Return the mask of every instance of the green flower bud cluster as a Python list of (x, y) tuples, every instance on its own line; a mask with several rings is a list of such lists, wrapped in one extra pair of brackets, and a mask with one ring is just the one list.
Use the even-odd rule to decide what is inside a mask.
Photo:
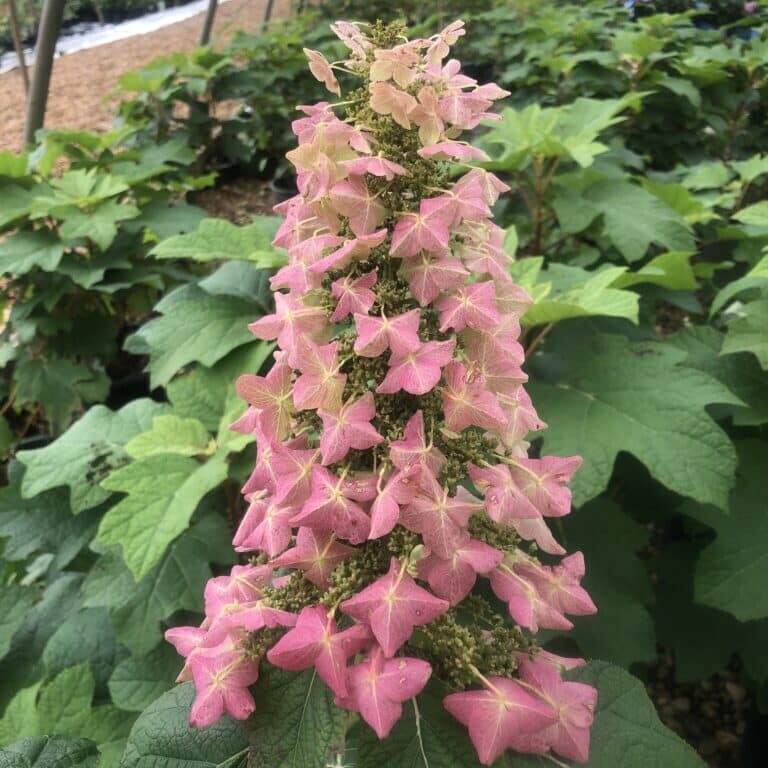
[(515, 654), (522, 650), (527, 650), (528, 642), (521, 629), (517, 627), (498, 626), (488, 630), (482, 630), (482, 641), (476, 644), (474, 665), (486, 676), (512, 677), (519, 664)]
[(344, 600), (352, 596), (387, 572), (391, 558), (406, 559), (419, 542), (419, 536), (399, 525), (389, 534), (379, 539), (367, 541), (337, 566), (330, 576), (330, 587), (320, 598), (321, 603), (333, 608)]
[(429, 661), (438, 677), (450, 687), (459, 690), (465, 689), (476, 682), (476, 670), (487, 676), (499, 676), (510, 677), (518, 667), (517, 653), (528, 652), (531, 645), (519, 627), (509, 627), (499, 623), (489, 629), (483, 629), (473, 615), (468, 623), (460, 622), (458, 609), (452, 609), (434, 621), (415, 632), (409, 643), (421, 656)]
[(339, 564), (332, 573), (330, 577), (330, 587), (320, 598), (320, 602), (329, 607), (334, 607), (358, 592), (386, 572), (389, 564), (390, 555), (383, 540), (373, 540), (364, 543), (353, 553)]
[(266, 586), (261, 589), (265, 601), (273, 608), (290, 612), (297, 613), (305, 606), (316, 602), (320, 596), (320, 590), (312, 583), (299, 574), (295, 572), (286, 583), (279, 587)]
[(440, 481), (448, 486), (452, 494), (458, 485), (467, 477), (467, 466), (472, 463), (479, 465), (493, 449), (495, 443), (485, 437), (482, 430), (475, 428), (464, 429), (459, 439), (448, 439), (444, 434), (436, 434), (435, 443), (445, 455), (447, 460), (440, 476)]
[(458, 623), (455, 610), (450, 610), (432, 622), (418, 629), (412, 636), (408, 644), (417, 650), (419, 656), (429, 661), (435, 674), (450, 687), (459, 690), (469, 687), (475, 682), (476, 676), (472, 670), (477, 654), (477, 641), (470, 628)]
[(519, 547), (521, 540), (519, 536), (513, 528), (499, 525), (494, 522), (485, 515), (474, 515), (469, 522), (469, 531), (472, 537), (503, 551), (513, 551)]
[(284, 628), (264, 628), (256, 632), (250, 633), (248, 637), (244, 642), (243, 647), (246, 657), (254, 661), (260, 662), (263, 658), (268, 650), (275, 644), (286, 631)]

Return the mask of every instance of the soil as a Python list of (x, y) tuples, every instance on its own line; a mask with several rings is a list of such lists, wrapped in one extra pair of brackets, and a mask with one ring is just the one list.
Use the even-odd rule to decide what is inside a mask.
[(750, 721), (755, 718), (755, 704), (753, 696), (741, 682), (738, 665), (734, 663), (706, 680), (689, 683), (676, 682), (671, 654), (662, 652), (656, 664), (649, 669), (646, 686), (662, 721), (694, 747), (710, 768), (739, 768), (766, 763), (753, 761), (754, 755), (748, 755), (744, 745)]
[[(181, 22), (141, 35), (59, 57), (55, 60), (46, 117), (46, 127), (95, 130), (110, 129), (116, 110), (114, 96), (110, 96), (122, 75), (144, 65), (156, 57), (193, 49), (197, 46), (204, 14), (199, 14)], [(21, 151), (26, 98), (19, 70), (0, 75), (0, 150)], [(257, 33), (262, 23), (266, 0), (231, 0), (218, 8), (213, 38), (218, 46), (239, 29)], [(275, 0), (272, 18), (288, 15), (291, 5), (290, 0)]]
[(247, 178), (235, 178), (221, 183), (214, 188), (202, 190), (188, 195), (189, 201), (202, 208), (212, 217), (226, 219), (238, 225), (249, 224), (255, 215), (273, 215), (272, 208), (277, 201), (267, 181)]

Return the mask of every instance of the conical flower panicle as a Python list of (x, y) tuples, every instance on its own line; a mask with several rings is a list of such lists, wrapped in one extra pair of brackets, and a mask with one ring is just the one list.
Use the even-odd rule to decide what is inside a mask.
[[(335, 71), (356, 75), (360, 83), (341, 103), (304, 106), (292, 126), (299, 145), (287, 155), (297, 170), (299, 194), (275, 209), (285, 217), (274, 243), (289, 252), (289, 263), (272, 278), (276, 310), (249, 326), (258, 338), (276, 341), (275, 363), (267, 377), (243, 374), (236, 387), (250, 407), (233, 428), (256, 436), (257, 464), (243, 490), (250, 505), (233, 540), (237, 551), (251, 554), (252, 562), (208, 583), (203, 626), (169, 630), (168, 638), (187, 660), (181, 678), (192, 678), (199, 692), (191, 714), (192, 725), (205, 726), (225, 713), (244, 719), (256, 705), (249, 690), (264, 660), (290, 671), (314, 666), (342, 707), (356, 711), (384, 739), (399, 718), (404, 700), (419, 694), (433, 673), (454, 690), (445, 700), (446, 709), (467, 727), (481, 761), (488, 765), (507, 749), (586, 760), (596, 692), (588, 686), (561, 680), (561, 671), (579, 663), (538, 650), (531, 632), (572, 627), (569, 617), (596, 610), (581, 584), (584, 560), (578, 552), (553, 565), (542, 563), (534, 553), (565, 554), (546, 521), (570, 513), (569, 482), (581, 459), (528, 458), (526, 434), (544, 427), (525, 392), (519, 318), (531, 300), (510, 278), (501, 229), (492, 222), (491, 207), (507, 188), (495, 175), (466, 163), (487, 157), (459, 137), (493, 115), (489, 110), (506, 93), (494, 84), (478, 85), (447, 55), (464, 30), (460, 20), (431, 38), (408, 41), (399, 25), (365, 27), (339, 22), (333, 29), (350, 50), (347, 61), (331, 64), (319, 52), (307, 51), (311, 72), (335, 94), (341, 94)], [(474, 590), (486, 578), (499, 602), (493, 604)], [(512, 621), (498, 618), (505, 603)]]

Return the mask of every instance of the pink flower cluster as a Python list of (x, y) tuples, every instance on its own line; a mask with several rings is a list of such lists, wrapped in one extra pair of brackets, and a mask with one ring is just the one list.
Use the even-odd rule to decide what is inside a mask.
[[(531, 301), (509, 276), (502, 230), (491, 222), (491, 207), (506, 187), (495, 175), (475, 167), (425, 196), (413, 179), (421, 173), (485, 157), (457, 137), (491, 115), (488, 110), (505, 92), (462, 75), (457, 60), (445, 61), (450, 47), (465, 31), (458, 21), (434, 37), (381, 49), (355, 25), (338, 22), (334, 30), (351, 51), (342, 69), (361, 75), (367, 85), (371, 120), (338, 118), (328, 103), (300, 108), (305, 115), (292, 124), (299, 146), (287, 155), (297, 169), (299, 194), (276, 209), (286, 217), (274, 241), (290, 255), (289, 263), (272, 278), (276, 311), (250, 325), (257, 338), (278, 341), (274, 365), (267, 376), (243, 375), (236, 386), (250, 407), (234, 428), (257, 437), (257, 464), (243, 491), (250, 505), (233, 539), (237, 552), (262, 554), (264, 565), (241, 565), (207, 584), (203, 626), (172, 629), (166, 635), (187, 661), (180, 679), (193, 678), (198, 693), (191, 712), (191, 724), (204, 727), (225, 713), (243, 719), (256, 707), (248, 688), (257, 681), (259, 661), (248, 652), (248, 639), (261, 630), (285, 628), (265, 657), (271, 664), (290, 671), (314, 667), (341, 707), (357, 712), (384, 739), (401, 715), (403, 702), (421, 693), (432, 672), (429, 662), (403, 652), (416, 627), (426, 626), (464, 600), (481, 575), (507, 607), (514, 623), (527, 630), (571, 628), (567, 615), (591, 614), (596, 608), (581, 585), (584, 561), (579, 552), (554, 565), (541, 564), (528, 544), (505, 549), (471, 536), (470, 521), (484, 515), (500, 530), (509, 529), (550, 555), (565, 554), (545, 521), (570, 513), (569, 482), (581, 459), (528, 458), (526, 435), (543, 427), (525, 390), (519, 318)], [(562, 680), (561, 671), (579, 663), (544, 652), (521, 654), (514, 679), (476, 673), (477, 688), (447, 695), (444, 707), (466, 727), (482, 762), (489, 765), (506, 749), (586, 760), (596, 693), (590, 686)], [(337, 605), (316, 602), (295, 613), (273, 607), (264, 593), (298, 574), (323, 592), (331, 586), (331, 574), (362, 545), (390, 535), (398, 525), (421, 539), (407, 556), (392, 557), (386, 570)], [(442, 481), (450, 441), (462, 441), (466, 429), (482, 433), (493, 449), (465, 468), (477, 493)], [(377, 408), (386, 399), (415, 404), (395, 437), (385, 435)], [(363, 393), (351, 387), (350, 372), (364, 360), (380, 360), (385, 374)], [(308, 51), (311, 71), (334, 93), (341, 93), (332, 65), (318, 52)], [(392, 125), (410, 140), (396, 154), (386, 155), (380, 126)], [(406, 285), (406, 305), (394, 306), (380, 286)], [(443, 406), (438, 420), (419, 404), (421, 396), (436, 395)], [(354, 345), (342, 352), (341, 334), (354, 329)], [(384, 192), (397, 183), (402, 191), (395, 206)]]

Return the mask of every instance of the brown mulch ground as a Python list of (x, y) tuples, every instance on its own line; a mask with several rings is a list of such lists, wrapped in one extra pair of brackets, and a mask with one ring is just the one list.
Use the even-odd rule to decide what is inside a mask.
[(657, 663), (651, 666), (646, 684), (649, 694), (657, 708), (661, 720), (694, 747), (710, 768), (741, 768), (755, 763), (749, 762), (744, 750), (744, 739), (753, 698), (741, 682), (738, 667), (734, 664), (705, 680), (688, 683), (679, 683), (675, 679), (672, 655), (662, 652)]
[[(55, 60), (45, 127), (81, 129), (107, 129), (111, 126), (116, 106), (104, 100), (115, 87), (120, 76), (145, 64), (157, 57), (177, 51), (191, 50), (197, 45), (202, 25), (202, 13), (188, 19), (144, 35), (136, 36), (75, 53), (63, 55)], [(25, 96), (20, 73), (13, 71), (0, 75), (0, 150), (9, 149), (16, 151), (21, 150), (25, 107)], [(255, 33), (260, 29), (266, 0), (231, 0), (218, 8), (213, 36), (223, 41), (239, 28)], [(286, 16), (291, 6), (291, 0), (275, 0), (272, 17)]]
[(212, 217), (226, 219), (238, 225), (248, 225), (255, 215), (273, 215), (272, 207), (278, 202), (271, 190), (268, 182), (259, 179), (237, 178), (222, 183), (213, 188), (207, 189), (192, 193), (188, 197), (189, 201), (202, 208)]

